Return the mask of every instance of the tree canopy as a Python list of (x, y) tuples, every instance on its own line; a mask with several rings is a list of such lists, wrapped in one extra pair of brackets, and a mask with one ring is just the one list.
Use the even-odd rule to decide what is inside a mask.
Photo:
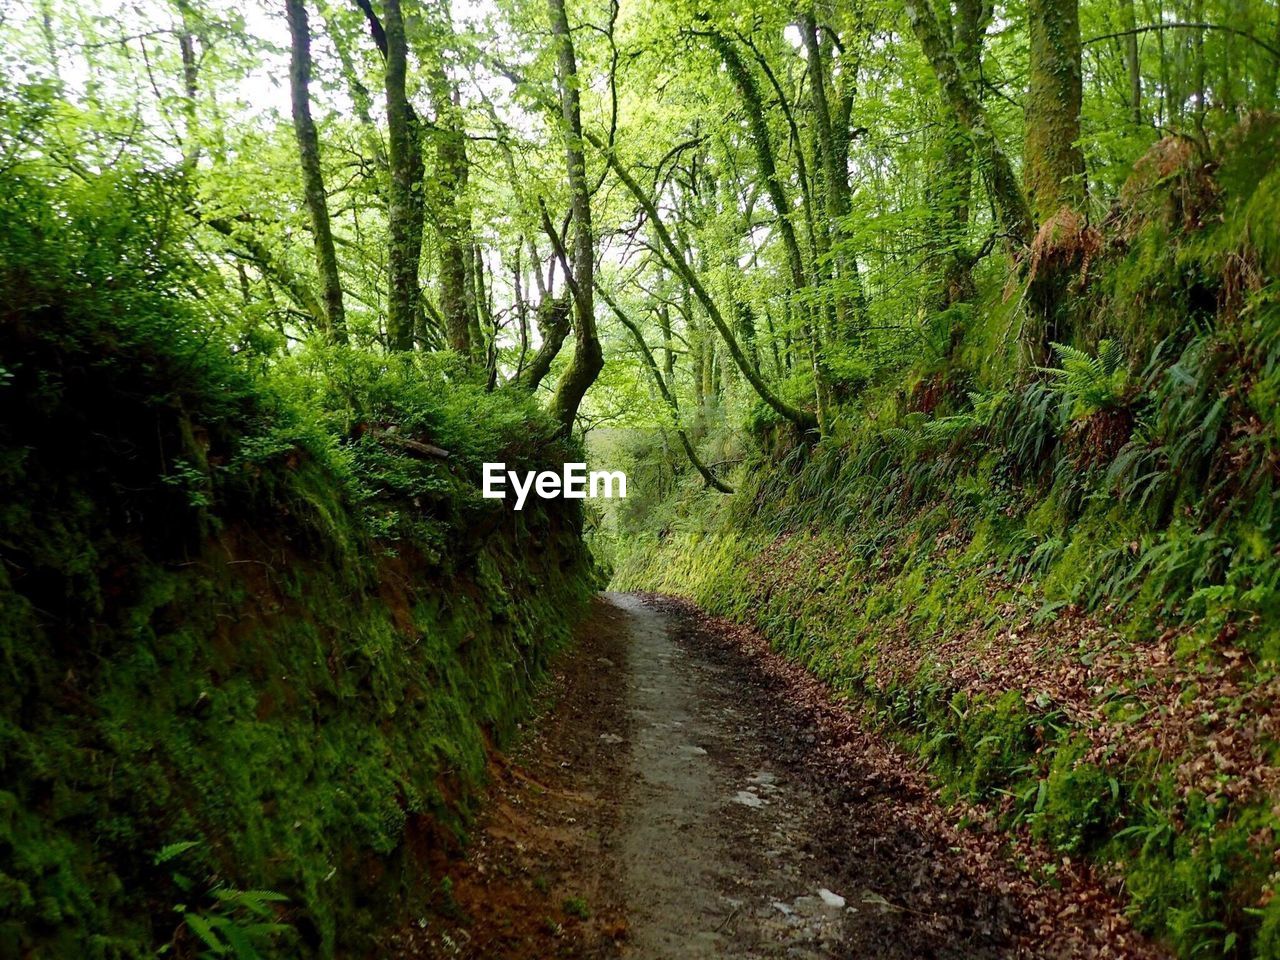
[(37, 163), (54, 180), (141, 168), (163, 171), (173, 187), (165, 201), (192, 250), (226, 279), (227, 326), (269, 359), (313, 337), (385, 351), (455, 351), (491, 389), (536, 390), (566, 429), (611, 422), (687, 431), (712, 409), (753, 411), (814, 437), (837, 430), (849, 400), (868, 380), (948, 350), (965, 309), (976, 303), (975, 272), (1002, 272), (1019, 292), (1015, 335), (992, 345), (992, 362), (1022, 370), (1048, 360), (1047, 343), (1074, 337), (1066, 289), (1089, 225), (1105, 219), (1135, 161), (1162, 136), (1204, 147), (1246, 111), (1275, 104), (1280, 47), (1274, 3), (1203, 0), (1157, 7), (1073, 0), (999, 3), (878, 0), (868, 4), (529, 2), (422, 4), (414, 0), (286, 0), (239, 5), (212, 0), (24, 1), (3, 14), (5, 165)]

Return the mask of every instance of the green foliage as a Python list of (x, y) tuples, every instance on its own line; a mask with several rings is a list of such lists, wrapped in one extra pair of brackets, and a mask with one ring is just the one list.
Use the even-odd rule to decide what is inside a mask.
[(271, 904), (288, 901), (283, 895), (269, 891), (243, 891), (219, 887), (212, 892), (216, 904), (206, 912), (197, 912), (181, 904), (174, 909), (182, 916), (185, 927), (203, 944), (202, 957), (231, 957), (235, 960), (262, 960), (264, 953), (269, 953), (278, 935), (289, 929), (286, 925), (266, 920), (275, 915)]
[[(1277, 948), (1273, 864), (1279, 822), (1272, 798), (1246, 790), (1228, 797), (1185, 788), (1178, 774), (1213, 756), (1207, 741), (1190, 737), (1179, 750), (1149, 749), (1124, 756), (1092, 749), (1097, 723), (1141, 724), (1146, 712), (1137, 693), (1160, 678), (1140, 675), (1112, 689), (1103, 677), (1086, 701), (1096, 719), (1018, 689), (975, 691), (952, 681), (951, 642), (989, 651), (994, 662), (1015, 645), (1032, 641), (1049, 660), (1063, 658), (1087, 677), (1098, 651), (1074, 646), (1072, 619), (1087, 611), (1112, 628), (1115, 648), (1139, 659), (1157, 636), (1173, 631), (1184, 700), (1229, 675), (1216, 706), (1199, 721), (1223, 737), (1234, 728), (1217, 718), (1275, 683), (1280, 589), (1273, 462), (1280, 440), (1273, 406), (1280, 324), (1273, 283), (1238, 287), (1241, 259), (1259, 264), (1250, 232), (1266, 228), (1242, 215), (1256, 200), (1227, 191), (1220, 201), (1231, 214), (1196, 227), (1153, 217), (1093, 269), (1100, 291), (1085, 328), (1132, 336), (1131, 348), (1148, 356), (1144, 368), (1131, 368), (1116, 336), (1102, 337), (1093, 351), (1062, 343), (1050, 379), (990, 381), (990, 370), (946, 370), (948, 379), (989, 385), (927, 412), (916, 408), (921, 391), (874, 383), (842, 410), (843, 433), (811, 447), (778, 445), (737, 473), (734, 497), (712, 497), (687, 484), (643, 513), (619, 513), (633, 546), (618, 557), (614, 585), (683, 593), (718, 613), (755, 623), (776, 646), (822, 676), (835, 690), (866, 702), (885, 729), (926, 759), (949, 795), (987, 804), (1003, 827), (1024, 832), (1060, 852), (1115, 865), (1138, 923), (1182, 956), (1271, 957)], [(971, 322), (952, 362), (981, 364), (990, 314)], [(1227, 189), (1261, 190), (1266, 178), (1230, 167)], [(936, 394), (936, 359), (916, 365), (911, 375)], [(1264, 755), (1277, 756), (1273, 734), (1261, 733)], [(1175, 176), (1154, 191), (1186, 189)]]
[[(201, 909), (184, 902), (176, 904), (173, 911), (181, 917), (181, 925), (171, 940), (157, 951), (158, 956), (169, 955), (181, 941), (185, 932), (197, 947), (202, 958), (229, 957), (239, 960), (260, 960), (271, 953), (283, 934), (292, 932), (289, 926), (276, 920), (281, 904), (288, 903), (288, 898), (274, 891), (260, 890), (238, 890), (224, 886), (215, 886), (202, 896), (209, 904)], [(201, 846), (200, 841), (180, 841), (164, 846), (153, 859), (157, 866), (164, 865)], [(175, 868), (172, 873), (172, 881), (185, 900), (201, 895), (191, 880)]]
[[(535, 505), (515, 517), (477, 496), (476, 462), (490, 458), (542, 466), (567, 454), (548, 421), (524, 398), (490, 394), (428, 361), (396, 367), (368, 351), (315, 348), (272, 370), (241, 349), (198, 293), (205, 276), (162, 227), (161, 183), (111, 175), (55, 192), (30, 180), (0, 194), (0, 360), (6, 372), (0, 419), (0, 781), (0, 955), (143, 957), (169, 942), (176, 956), (342, 956), (374, 949), (376, 937), (430, 896), (427, 831), (462, 833), (491, 745), (511, 737), (548, 660), (593, 584), (574, 505)], [(450, 447), (445, 461), (377, 440), (370, 426)]]
[(1084, 419), (1098, 412), (1116, 408), (1124, 402), (1129, 383), (1128, 369), (1123, 350), (1119, 342), (1104, 339), (1099, 343), (1096, 356), (1066, 344), (1054, 343), (1053, 347), (1063, 367), (1045, 370), (1055, 377), (1064, 396), (1070, 405), (1072, 418)]
[[(412, 203), (388, 202), (388, 142), (372, 92), (386, 90), (386, 59), (353, 5), (327, 4), (314, 17), (310, 78), (349, 341), (324, 336), (312, 209), (304, 205), (292, 109), (250, 92), (263, 76), (284, 76), (286, 52), (231, 3), (51, 1), (0, 12), (0, 950), (119, 956), (149, 953), (170, 920), (158, 864), (139, 852), (176, 838), (169, 857), (200, 860), (204, 893), (273, 887), (286, 895), (305, 949), (329, 955), (370, 953), (368, 903), (402, 906), (423, 899), (422, 869), (407, 841), (425, 819), (457, 829), (483, 770), (487, 736), (510, 733), (550, 650), (589, 585), (583, 525), (620, 582), (693, 593), (716, 610), (755, 619), (777, 644), (842, 689), (873, 703), (955, 792), (1007, 807), (1007, 822), (1068, 851), (1125, 860), (1136, 913), (1185, 953), (1277, 953), (1276, 903), (1246, 840), (1269, 828), (1266, 810), (1186, 800), (1165, 782), (1175, 758), (1142, 758), (1119, 771), (1081, 755), (1081, 724), (1018, 692), (955, 690), (933, 643), (978, 631), (993, 643), (1006, 620), (1047, 630), (1077, 608), (1122, 626), (1129, 641), (1181, 629), (1179, 669), (1211, 672), (1229, 642), (1244, 660), (1242, 686), (1263, 685), (1280, 659), (1280, 172), (1276, 160), (1275, 63), (1255, 26), (1274, 20), (1274, 0), (1204, 0), (1194, 21), (1126, 23), (1132, 7), (1084, 0), (1081, 131), (1090, 195), (1025, 251), (997, 218), (968, 135), (941, 109), (937, 78), (898, 3), (825, 4), (819, 50), (793, 42), (796, 4), (590, 5), (568, 11), (579, 76), (557, 83), (545, 3), (505, 0), (491, 11), (406, 3), (406, 39), (420, 68), (413, 96), (432, 104), (417, 180), (391, 198), (422, 200), (418, 350), (388, 351), (386, 288), (394, 216)], [(561, 89), (581, 97), (594, 236), (580, 238), (661, 363), (665, 387), (651, 387), (632, 339), (597, 302), (608, 363), (577, 423), (595, 442), (604, 426), (643, 427), (644, 436), (588, 448), (631, 461), (633, 499), (590, 512), (539, 507), (514, 518), (476, 495), (476, 470), (487, 459), (521, 470), (580, 457), (538, 407), (509, 381), (526, 366), (546, 303), (568, 287), (544, 225), (568, 222)], [(967, 25), (982, 41), (971, 69), (997, 91), (1043, 77), (1065, 50), (1029, 43), (1033, 11), (1013, 3)], [(980, 133), (1034, 174), (1023, 133), (1042, 133), (1046, 102), (983, 96)], [(224, 955), (265, 905), (231, 898), (187, 911), (182, 934)], [(476, 357), (441, 351), (446, 279), (460, 265)], [(675, 424), (738, 493), (707, 495), (684, 463)], [(974, 5), (930, 5), (957, 49)], [(911, 676), (894, 673), (881, 638), (905, 636), (916, 646)], [(621, 170), (630, 170), (675, 238), (664, 248)], [(1043, 362), (1046, 319), (1061, 342), (1050, 377), (1032, 377), (1027, 358)], [(570, 367), (567, 349), (552, 364), (542, 393)], [(492, 36), (520, 74), (495, 67)], [(822, 412), (822, 437), (793, 427)], [(457, 133), (462, 170), (440, 148)]]

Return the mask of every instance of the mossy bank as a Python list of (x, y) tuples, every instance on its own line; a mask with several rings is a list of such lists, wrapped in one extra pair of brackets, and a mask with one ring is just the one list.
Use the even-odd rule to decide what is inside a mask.
[(519, 514), (479, 497), (479, 463), (497, 459), (535, 469), (577, 457), (531, 400), (488, 392), (443, 360), (315, 346), (267, 366), (225, 314), (221, 283), (191, 262), (163, 219), (166, 183), (139, 175), (117, 183), (110, 175), (61, 190), (56, 203), (34, 180), (5, 194), (0, 225), (0, 957), (96, 958), (205, 955), (359, 956), (372, 950), (380, 933), (448, 897), (440, 853), (461, 834), (492, 743), (509, 740), (551, 653), (562, 644), (594, 581), (574, 504), (538, 501)]
[[(930, 763), (953, 798), (983, 802), (1002, 824), (1071, 857), (1090, 857), (1125, 895), (1137, 922), (1183, 956), (1280, 957), (1276, 830), (1280, 562), (1275, 554), (1280, 317), (1274, 278), (1280, 271), (1274, 117), (1253, 117), (1206, 153), (1185, 141), (1164, 140), (1141, 162), (1106, 221), (1077, 243), (1069, 303), (1084, 342), (1057, 348), (1059, 369), (1009, 376), (1019, 362), (1007, 335), (1020, 294), (1004, 263), (989, 264), (980, 307), (950, 319), (964, 331), (959, 341), (863, 385), (843, 410), (843, 427), (818, 446), (773, 441), (730, 476), (738, 492), (726, 498), (688, 482), (663, 501), (632, 501), (619, 516), (617, 587), (682, 593), (715, 612), (746, 621), (874, 714)], [(760, 437), (775, 430), (762, 413)]]

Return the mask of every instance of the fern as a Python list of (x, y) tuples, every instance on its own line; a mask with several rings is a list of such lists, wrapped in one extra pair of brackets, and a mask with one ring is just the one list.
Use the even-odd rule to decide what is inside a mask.
[(1057, 343), (1051, 344), (1061, 364), (1061, 368), (1041, 368), (1057, 379), (1061, 393), (1071, 403), (1071, 416), (1075, 419), (1084, 419), (1098, 412), (1121, 406), (1125, 401), (1129, 386), (1129, 373), (1123, 349), (1116, 340), (1101, 340), (1096, 357), (1069, 345)]
[(262, 890), (239, 890), (228, 888), (218, 888), (213, 891), (214, 897), (231, 908), (239, 907), (250, 913), (265, 917), (273, 915), (272, 903), (287, 902), (287, 897), (274, 891)]
[[(175, 904), (174, 910), (183, 919), (179, 931), (185, 928), (198, 944), (201, 959), (230, 957), (236, 960), (261, 960), (265, 954), (270, 954), (280, 937), (291, 932), (289, 925), (276, 921), (278, 905), (289, 902), (285, 895), (271, 890), (242, 890), (224, 886), (216, 886), (197, 896), (208, 897), (211, 902), (200, 909), (184, 903)], [(166, 845), (154, 855), (156, 865), (171, 864), (173, 882), (185, 895), (193, 892), (194, 882), (175, 871), (177, 858), (202, 845), (197, 841), (183, 841)], [(174, 948), (177, 936), (158, 951), (158, 955), (168, 955)]]
[(261, 960), (280, 935), (289, 931), (288, 925), (269, 920), (275, 915), (271, 904), (286, 902), (288, 898), (272, 891), (244, 891), (220, 887), (211, 893), (218, 902), (207, 911), (197, 913), (183, 906), (177, 908), (187, 928), (204, 946), (202, 957), (232, 957), (236, 960)]
[(163, 846), (154, 856), (154, 864), (162, 865), (174, 859), (184, 853), (199, 846), (200, 841), (180, 841)]
[(198, 914), (183, 914), (188, 929), (192, 931), (204, 945), (216, 955), (225, 955), (227, 948), (223, 941), (215, 931), (214, 926), (210, 921)]

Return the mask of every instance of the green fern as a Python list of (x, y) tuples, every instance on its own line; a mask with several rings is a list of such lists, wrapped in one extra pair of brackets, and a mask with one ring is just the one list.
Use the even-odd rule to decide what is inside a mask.
[[(184, 903), (175, 904), (174, 910), (183, 919), (179, 931), (184, 928), (196, 940), (200, 958), (233, 958), (237, 960), (262, 960), (282, 936), (291, 932), (289, 925), (276, 921), (278, 905), (289, 902), (285, 895), (269, 890), (240, 890), (223, 885), (193, 895), (213, 901), (200, 909)], [(174, 883), (184, 894), (193, 894), (196, 883), (176, 870), (178, 858), (203, 845), (197, 841), (182, 841), (167, 845), (157, 852), (153, 861), (158, 865), (169, 863)], [(159, 956), (170, 955), (178, 941), (177, 936), (158, 951)]]
[(1084, 419), (1100, 411), (1117, 408), (1123, 404), (1129, 388), (1129, 373), (1123, 348), (1117, 341), (1107, 339), (1100, 341), (1096, 357), (1069, 345), (1057, 343), (1051, 344), (1062, 366), (1058, 368), (1040, 368), (1058, 380), (1060, 391), (1071, 404), (1071, 416), (1075, 419)]
[(154, 864), (162, 865), (176, 858), (186, 852), (201, 845), (199, 841), (180, 841), (163, 846), (154, 856)]
[(288, 925), (274, 921), (275, 912), (271, 904), (287, 902), (287, 896), (270, 891), (244, 891), (220, 887), (211, 893), (218, 902), (206, 911), (196, 912), (181, 904), (176, 907), (186, 927), (203, 945), (202, 958), (230, 957), (236, 960), (262, 960), (279, 936), (291, 930)]

